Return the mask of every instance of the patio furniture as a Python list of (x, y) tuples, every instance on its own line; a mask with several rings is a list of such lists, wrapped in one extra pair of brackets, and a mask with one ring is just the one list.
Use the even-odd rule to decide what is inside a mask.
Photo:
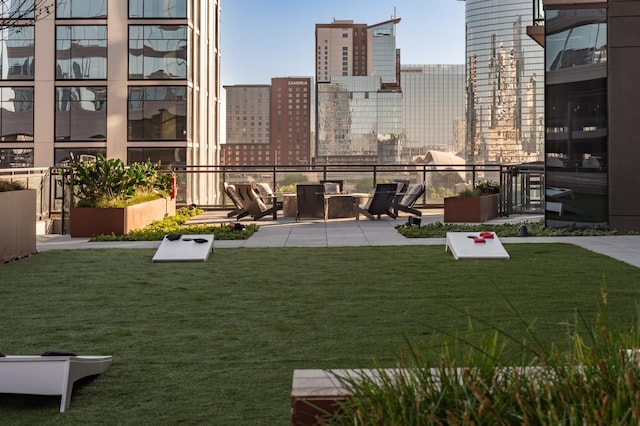
[(325, 213), (324, 184), (298, 184), (296, 187), (297, 209), (296, 220), (297, 221), (301, 218), (325, 218)]
[(41, 356), (19, 356), (9, 355), (0, 357), (0, 393), (46, 395), (61, 395), (60, 413), (69, 408), (73, 385), (76, 381), (85, 377), (102, 374), (112, 362), (112, 356), (90, 356), (58, 355), (54, 353), (46, 353)]
[(414, 208), (414, 206), (417, 201), (424, 192), (426, 187), (420, 183), (414, 185), (405, 193), (400, 197), (396, 197), (394, 205), (394, 212), (397, 216), (399, 211), (409, 213), (414, 215), (421, 216), (422, 214), (420, 210)]
[[(234, 204), (236, 208), (227, 214), (227, 217), (239, 216), (238, 218), (242, 217), (241, 214), (246, 211), (236, 190), (235, 185), (229, 184), (226, 182), (224, 182), (224, 189), (225, 193), (231, 200)], [(247, 215), (245, 213), (243, 216)]]
[(344, 180), (320, 180), (320, 183), (325, 185), (325, 192), (326, 194), (339, 193), (345, 192), (344, 189)]
[(277, 211), (282, 209), (282, 203), (277, 203), (273, 199), (274, 203), (269, 205), (265, 204), (252, 184), (236, 184), (235, 186), (240, 199), (245, 211), (236, 217), (239, 219), (248, 215), (250, 215), (254, 220), (258, 220), (268, 215), (272, 215), (272, 220), (277, 220)]
[(366, 204), (358, 207), (358, 215), (356, 216), (357, 220), (360, 212), (372, 221), (376, 215), (380, 219), (381, 215), (384, 214), (396, 220), (397, 215), (392, 211), (398, 185), (397, 183), (378, 183)]

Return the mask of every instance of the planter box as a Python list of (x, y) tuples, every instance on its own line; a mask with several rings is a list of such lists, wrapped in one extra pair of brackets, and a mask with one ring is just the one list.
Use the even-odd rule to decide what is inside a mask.
[(462, 222), (471, 223), (480, 223), (498, 217), (499, 198), (499, 194), (491, 194), (478, 197), (448, 197), (444, 199), (444, 223), (451, 223)]
[(97, 208), (75, 207), (71, 209), (71, 228), (70, 233), (72, 237), (89, 237), (93, 235), (107, 234), (124, 235), (131, 231), (145, 226), (155, 221), (160, 220), (167, 216), (174, 216), (176, 210), (175, 203), (175, 199), (166, 198), (151, 201), (123, 208)]
[(29, 189), (14, 191), (0, 192), (0, 263), (2, 263), (13, 260), (33, 254), (37, 252), (36, 243), (36, 190)]

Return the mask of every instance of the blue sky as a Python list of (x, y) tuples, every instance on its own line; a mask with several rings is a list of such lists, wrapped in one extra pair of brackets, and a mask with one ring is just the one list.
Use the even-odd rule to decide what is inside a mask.
[(402, 20), (396, 27), (396, 46), (401, 49), (401, 64), (464, 64), (464, 2), (456, 0), (222, 0), (221, 5), (221, 80), (223, 85), (244, 84), (270, 84), (271, 77), (302, 76), (314, 76), (315, 23), (331, 23), (334, 18), (352, 20), (357, 23), (375, 24), (390, 19), (394, 15)]

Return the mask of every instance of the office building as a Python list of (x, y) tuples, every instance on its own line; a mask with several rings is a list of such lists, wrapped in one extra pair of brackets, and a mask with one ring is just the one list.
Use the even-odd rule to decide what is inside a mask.
[(222, 147), (222, 165), (261, 165), (274, 163), (270, 153), (270, 93), (271, 89), (269, 85), (234, 85), (232, 86), (224, 86), (226, 93), (226, 142)]
[(465, 0), (467, 88), (466, 99), (467, 108), (466, 115), (467, 129), (464, 157), (467, 163), (516, 163), (542, 160), (544, 146), (544, 53), (542, 48), (526, 35), (526, 27), (531, 20), (532, 0)]
[(356, 24), (351, 21), (335, 21), (331, 24), (316, 24), (316, 91), (317, 95), (316, 116), (316, 150), (314, 162), (319, 163), (399, 163), (402, 144), (402, 92), (400, 88), (400, 51), (396, 48), (395, 27), (400, 21), (399, 17), (373, 25)]
[(272, 156), (276, 164), (305, 165), (311, 164), (313, 133), (313, 114), (312, 110), (315, 98), (314, 94), (313, 79), (309, 77), (288, 77), (284, 78), (273, 78), (271, 86), (271, 102), (270, 111)]
[[(28, 19), (0, 32), (0, 167), (47, 167), (102, 154), (110, 158), (119, 158), (128, 163), (149, 160), (167, 165), (217, 164), (219, 155), (219, 33), (220, 11), (219, 1), (171, 0), (150, 2), (145, 0), (51, 0), (52, 13), (34, 22)], [(182, 183), (187, 192), (182, 194), (184, 201), (205, 204), (217, 186), (211, 179), (195, 176)]]
[(640, 42), (637, 37), (640, 24), (640, 3), (633, 1), (609, 0), (545, 0), (543, 14), (540, 10), (540, 1), (534, 12), (534, 22), (545, 25), (526, 28), (529, 35), (543, 44), (546, 56), (545, 81), (546, 140), (545, 144), (546, 226), (607, 226), (621, 230), (640, 230), (640, 199), (635, 195), (638, 178), (637, 161), (640, 156), (640, 142), (637, 130), (638, 117), (633, 107), (640, 96), (640, 81), (634, 77), (640, 65)]
[(227, 95), (226, 142), (222, 147), (223, 158), (222, 165), (272, 165), (276, 164), (295, 165), (305, 165), (311, 162), (313, 83), (311, 77), (281, 77), (271, 79), (271, 85), (238, 85), (224, 86)]
[(401, 84), (403, 96), (404, 122), (405, 138), (403, 148), (403, 159), (407, 161), (413, 159), (417, 155), (424, 155), (431, 150), (455, 153), (462, 153), (464, 149), (465, 136), (464, 125), (464, 116), (465, 108), (464, 104), (465, 70), (464, 64), (436, 64), (432, 65), (401, 65)]

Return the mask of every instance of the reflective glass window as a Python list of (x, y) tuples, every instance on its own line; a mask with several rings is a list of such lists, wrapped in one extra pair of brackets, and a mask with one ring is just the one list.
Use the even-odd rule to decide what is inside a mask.
[(33, 153), (33, 148), (0, 148), (0, 168), (28, 168), (34, 166)]
[(34, 57), (35, 51), (34, 26), (20, 26), (3, 29), (0, 33), (0, 47), (2, 50), (2, 55), (0, 55), (0, 74), (2, 80), (33, 80), (34, 76)]
[(183, 25), (131, 25), (129, 29), (129, 79), (185, 79), (187, 75), (187, 27)]
[(107, 26), (78, 25), (76, 26), (57, 26), (56, 31), (56, 80), (106, 79), (107, 75)]
[(160, 162), (161, 166), (170, 165), (174, 166), (179, 165), (186, 165), (186, 148), (182, 147), (173, 147), (159, 148), (155, 147), (151, 148), (147, 147), (137, 147), (133, 148), (128, 148), (127, 160), (129, 165), (133, 163), (143, 163), (148, 160), (154, 163)]
[(72, 148), (58, 148), (54, 149), (54, 166), (62, 166), (74, 161), (86, 161), (95, 159), (99, 153), (106, 157), (106, 148), (89, 148), (76, 147)]
[(57, 87), (55, 99), (55, 132), (57, 141), (97, 141), (106, 140), (107, 118), (106, 106), (107, 96), (106, 87)]
[(19, 19), (25, 18), (26, 19), (33, 19), (35, 15), (35, 0), (5, 0), (0, 2), (0, 18)]
[(187, 4), (186, 0), (129, 0), (129, 18), (187, 18)]
[(187, 140), (186, 122), (187, 108), (187, 86), (167, 86), (141, 87), (131, 86), (128, 92), (128, 139), (132, 141), (155, 140)]
[(107, 0), (56, 0), (56, 18), (107, 18)]
[(2, 87), (0, 90), (0, 141), (33, 141), (34, 119), (34, 89), (31, 87)]

